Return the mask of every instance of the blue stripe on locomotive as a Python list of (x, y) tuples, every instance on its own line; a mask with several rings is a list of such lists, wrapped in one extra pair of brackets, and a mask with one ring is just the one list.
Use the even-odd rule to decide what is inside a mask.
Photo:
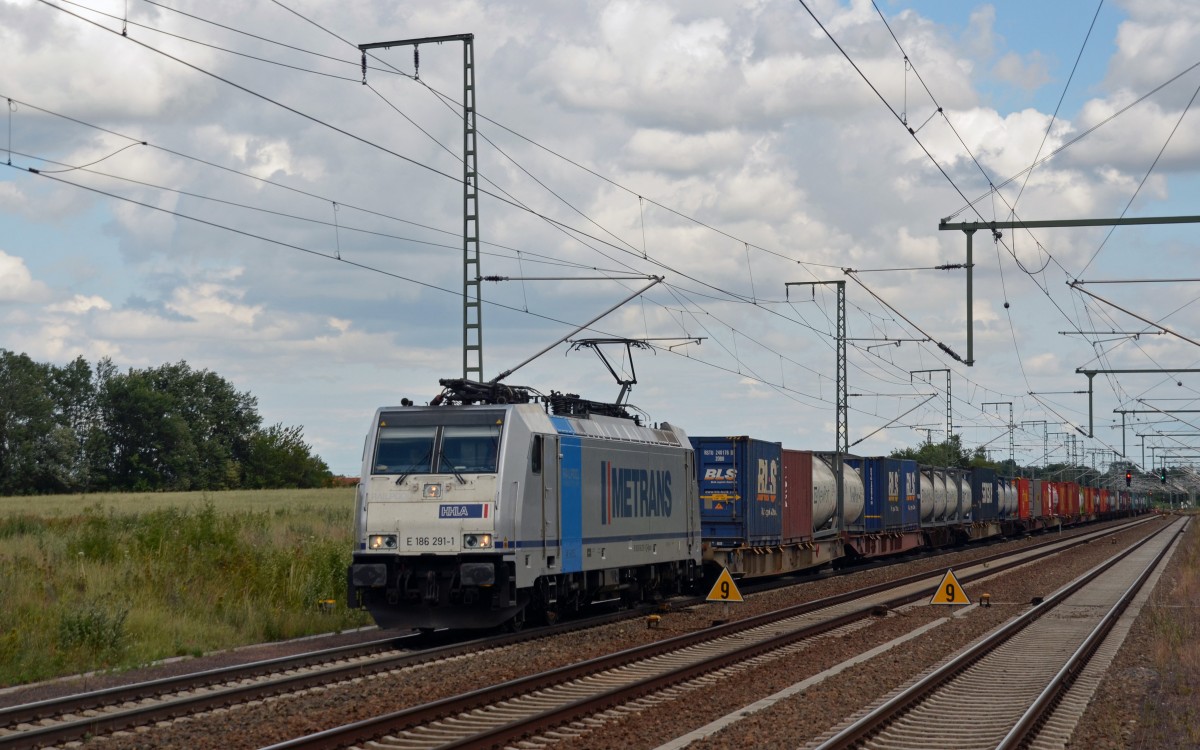
[(583, 567), (582, 551), (583, 547), (583, 525), (582, 454), (580, 437), (561, 437), (560, 447), (562, 455), (561, 464), (561, 499), (562, 569), (563, 573), (580, 572)]

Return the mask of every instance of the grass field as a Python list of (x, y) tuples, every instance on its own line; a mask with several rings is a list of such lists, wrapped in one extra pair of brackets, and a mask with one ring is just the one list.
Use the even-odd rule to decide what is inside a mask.
[(228, 647), (369, 625), (366, 615), (345, 608), (345, 571), (350, 559), (354, 489), (242, 491), (215, 493), (104, 494), (77, 496), (0, 498), (0, 596), (0, 687), (85, 671), (129, 667), (172, 656), (195, 655)]

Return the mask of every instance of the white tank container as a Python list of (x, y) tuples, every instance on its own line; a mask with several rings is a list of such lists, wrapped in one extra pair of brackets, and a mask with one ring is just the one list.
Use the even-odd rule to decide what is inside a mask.
[(933, 470), (932, 473), (935, 491), (935, 511), (934, 509), (935, 520), (945, 520), (948, 511), (952, 513), (956, 500), (952, 503), (950, 497), (946, 474), (945, 470)]
[[(824, 457), (813, 455), (813, 506), (814, 530), (822, 527), (836, 514), (836, 482), (832, 467)], [(858, 473), (847, 464), (843, 462), (843, 524), (848, 525), (859, 521), (865, 509), (865, 498), (862, 480)]]
[(931, 522), (934, 518), (936, 514), (936, 482), (930, 470), (920, 470), (920, 509), (922, 522)]
[(965, 520), (971, 516), (971, 512), (973, 507), (970, 475), (960, 471), (955, 474), (956, 479), (961, 487), (961, 506), (959, 520)]

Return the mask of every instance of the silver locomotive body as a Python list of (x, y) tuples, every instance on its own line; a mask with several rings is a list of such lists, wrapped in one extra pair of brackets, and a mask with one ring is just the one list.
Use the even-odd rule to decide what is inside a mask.
[(356, 548), (348, 574), (349, 604), (366, 608), (382, 628), (485, 628), (532, 618), (549, 620), (604, 599), (638, 600), (685, 589), (700, 577), (700, 533), (693, 452), (686, 435), (676, 427), (647, 428), (627, 419), (598, 416), (551, 416), (537, 403), (380, 408), (367, 438), (356, 506)]

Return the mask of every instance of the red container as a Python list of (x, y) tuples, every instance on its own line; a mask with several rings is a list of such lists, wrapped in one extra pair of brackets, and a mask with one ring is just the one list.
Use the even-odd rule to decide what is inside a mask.
[(783, 449), (782, 454), (782, 543), (786, 544), (812, 540), (813, 535), (813, 496), (812, 453), (808, 452)]
[(1079, 514), (1080, 493), (1078, 484), (1073, 482), (1061, 482), (1059, 488), (1059, 515), (1066, 517), (1075, 517)]
[(1023, 478), (1016, 478), (1018, 506), (1018, 516), (1021, 520), (1030, 518), (1031, 510), (1031, 483), (1029, 479)]
[(1099, 490), (1098, 503), (1098, 512), (1103, 513), (1109, 512), (1111, 508), (1110, 505), (1111, 504), (1110, 491), (1106, 489)]
[(1095, 511), (1095, 502), (1096, 488), (1086, 486), (1081, 488), (1083, 497), (1082, 500), (1082, 506), (1080, 512), (1081, 515), (1088, 516), (1093, 515)]

